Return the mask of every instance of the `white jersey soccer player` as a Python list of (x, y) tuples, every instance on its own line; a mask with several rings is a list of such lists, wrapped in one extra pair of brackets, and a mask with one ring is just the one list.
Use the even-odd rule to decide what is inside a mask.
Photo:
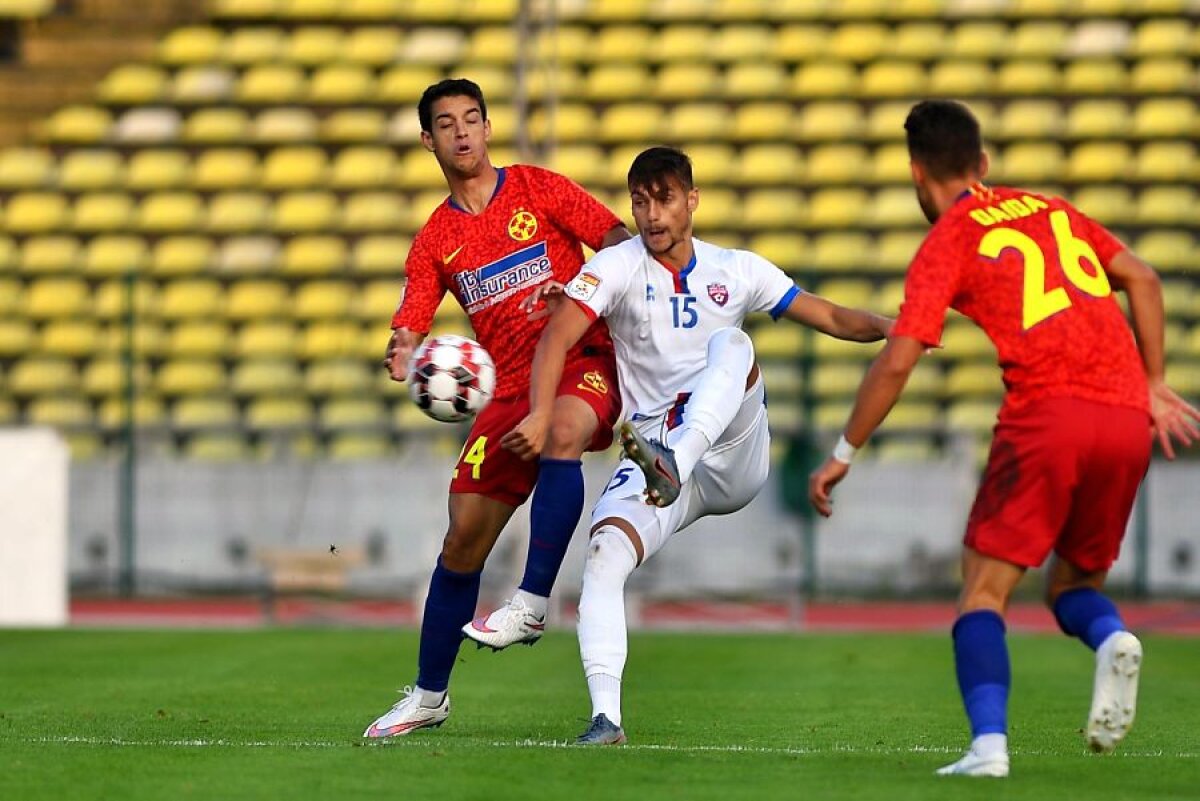
[(537, 452), (545, 436), (553, 388), (558, 384), (566, 351), (596, 318), (605, 318), (614, 341), (626, 418), (620, 429), (625, 455), (594, 508), (579, 611), (580, 648), (593, 706), (591, 726), (577, 741), (582, 744), (618, 744), (626, 739), (621, 725), (620, 688), (627, 650), (623, 592), (628, 575), (679, 531), (702, 516), (731, 513), (751, 502), (768, 476), (769, 439), (764, 390), (750, 337), (740, 329), (746, 314), (762, 311), (799, 322), (836, 337), (863, 342), (885, 338), (892, 321), (867, 312), (843, 308), (800, 290), (781, 269), (751, 252), (723, 248), (692, 238), (692, 215), (700, 201), (687, 155), (675, 148), (655, 147), (641, 153), (630, 168), (628, 180), (639, 236), (597, 254), (564, 289), (569, 301), (557, 306), (534, 355), (530, 416), (504, 438), (505, 446), (526, 456)]

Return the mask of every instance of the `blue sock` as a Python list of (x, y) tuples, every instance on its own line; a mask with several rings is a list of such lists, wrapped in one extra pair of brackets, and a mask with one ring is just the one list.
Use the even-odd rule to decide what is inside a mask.
[(1011, 680), (1009, 660), (1005, 639), (1005, 623), (998, 613), (990, 610), (977, 610), (960, 615), (952, 630), (958, 683), (970, 724), (973, 738), (985, 734), (1006, 734), (1006, 709)]
[(531, 510), (531, 534), (525, 570), (520, 589), (534, 595), (549, 597), (583, 508), (585, 492), (581, 460), (542, 458), (536, 487), (532, 497)]
[(478, 600), (481, 570), (471, 573), (460, 573), (444, 568), (440, 556), (431, 581), (425, 605), (420, 638), (418, 685), (423, 689), (434, 692), (441, 692), (447, 689), (450, 676), (462, 638), (461, 628), (472, 619)]
[(1053, 611), (1061, 628), (1066, 634), (1079, 638), (1094, 651), (1114, 632), (1127, 630), (1113, 602), (1094, 588), (1078, 588), (1061, 593), (1053, 605)]

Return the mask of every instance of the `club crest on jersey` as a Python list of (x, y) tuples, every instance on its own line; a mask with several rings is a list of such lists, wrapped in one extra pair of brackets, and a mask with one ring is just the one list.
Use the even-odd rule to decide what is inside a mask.
[(719, 306), (723, 307), (729, 301), (729, 292), (724, 284), (717, 283), (707, 284), (707, 289), (709, 297)]
[(511, 238), (518, 241), (529, 241), (538, 231), (538, 222), (532, 213), (519, 208), (511, 218), (508, 225), (508, 232)]
[(468, 314), (473, 314), (496, 304), (524, 289), (542, 282), (552, 274), (552, 266), (547, 254), (547, 242), (543, 241), (514, 252), (496, 261), (473, 270), (465, 270), (453, 275), (458, 287), (459, 300)]

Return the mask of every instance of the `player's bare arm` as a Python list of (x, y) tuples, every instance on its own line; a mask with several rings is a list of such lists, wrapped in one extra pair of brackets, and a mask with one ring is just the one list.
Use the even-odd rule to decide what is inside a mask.
[(1189, 447), (1200, 437), (1196, 422), (1200, 420), (1200, 410), (1189, 404), (1166, 385), (1164, 375), (1164, 308), (1161, 283), (1155, 271), (1130, 251), (1125, 249), (1114, 256), (1105, 270), (1112, 285), (1126, 293), (1129, 301), (1133, 329), (1148, 380), (1153, 429), (1165, 456), (1173, 460), (1175, 455), (1172, 438)]
[(425, 338), (425, 334), (412, 331), (406, 328), (398, 328), (393, 331), (389, 340), (383, 364), (389, 371), (390, 376), (394, 381), (403, 382), (407, 379), (409, 362), (413, 353)]
[(782, 316), (839, 339), (861, 342), (873, 342), (886, 338), (894, 321), (889, 318), (863, 310), (844, 307), (812, 293), (800, 293), (790, 303)]
[[(843, 437), (852, 448), (861, 447), (884, 420), (900, 396), (909, 376), (925, 350), (925, 345), (915, 338), (904, 336), (891, 338), (870, 367), (860, 387)], [(816, 511), (827, 518), (832, 514), (831, 494), (833, 487), (843, 479), (849, 471), (849, 461), (831, 455), (820, 468), (810, 476), (809, 499)]]
[(557, 389), (561, 379), (567, 353), (579, 340), (593, 322), (577, 304), (563, 302), (555, 310), (541, 336), (533, 357), (530, 387), (530, 412), (516, 427), (502, 438), (500, 445), (527, 460), (535, 458), (541, 453), (552, 417)]

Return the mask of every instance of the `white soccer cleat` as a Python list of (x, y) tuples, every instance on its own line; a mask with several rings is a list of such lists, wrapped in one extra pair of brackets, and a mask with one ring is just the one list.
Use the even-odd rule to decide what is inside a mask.
[(419, 729), (440, 727), (450, 715), (449, 695), (445, 693), (440, 704), (435, 707), (421, 706), (422, 691), (418, 688), (406, 687), (403, 689), (404, 697), (387, 712), (370, 725), (362, 736), (366, 738), (383, 738), (406, 735)]
[(518, 643), (532, 645), (541, 638), (545, 630), (545, 617), (536, 615), (519, 595), (509, 601), (502, 607), (483, 617), (476, 618), (461, 629), (464, 635), (477, 643), (479, 647), (491, 647), (495, 652)]
[(1096, 652), (1096, 666), (1092, 702), (1086, 729), (1086, 737), (1089, 747), (1096, 752), (1109, 754), (1125, 736), (1133, 724), (1136, 710), (1138, 683), (1143, 651), (1140, 641), (1132, 633), (1121, 631), (1110, 635)]
[(956, 762), (938, 769), (935, 773), (940, 776), (950, 776), (955, 775), (977, 777), (990, 777), (1003, 778), (1009, 775), (1010, 760), (1007, 753), (992, 754), (985, 756), (978, 753), (972, 749)]

